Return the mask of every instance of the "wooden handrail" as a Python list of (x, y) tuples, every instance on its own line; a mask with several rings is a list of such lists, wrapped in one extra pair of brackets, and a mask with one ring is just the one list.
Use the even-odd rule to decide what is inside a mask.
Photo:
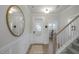
[(54, 34), (53, 41), (53, 53), (56, 53), (57, 45), (58, 45), (57, 40), (57, 35), (58, 35), (63, 31), (73, 22), (79, 17), (79, 15), (78, 15), (73, 19), (64, 27), (58, 32)]
[(64, 27), (57, 33), (56, 34), (56, 35), (60, 35), (58, 34), (60, 33), (66, 28), (73, 22), (79, 17), (79, 15), (78, 15), (73, 19)]

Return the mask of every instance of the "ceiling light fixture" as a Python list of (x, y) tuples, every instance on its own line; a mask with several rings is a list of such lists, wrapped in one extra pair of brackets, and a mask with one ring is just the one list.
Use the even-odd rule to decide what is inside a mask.
[(49, 5), (48, 7), (44, 7), (40, 10), (43, 12), (47, 14), (54, 11), (55, 10), (57, 6), (52, 6), (50, 7)]
[(52, 10), (52, 8), (43, 8), (42, 11), (43, 12), (47, 14), (51, 12)]

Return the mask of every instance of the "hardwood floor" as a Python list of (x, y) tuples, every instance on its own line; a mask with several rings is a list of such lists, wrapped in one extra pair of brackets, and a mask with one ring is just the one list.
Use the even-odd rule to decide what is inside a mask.
[(31, 44), (27, 53), (30, 54), (47, 54), (48, 52), (48, 44)]

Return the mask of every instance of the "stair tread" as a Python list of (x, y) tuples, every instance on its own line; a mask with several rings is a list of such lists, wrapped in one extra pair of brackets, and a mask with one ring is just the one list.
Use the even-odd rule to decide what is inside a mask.
[(75, 46), (79, 46), (79, 44), (75, 42), (71, 43), (75, 45)]
[(79, 43), (79, 38), (77, 40)]
[(71, 51), (71, 52), (75, 54), (79, 54), (79, 51), (76, 50), (70, 47), (66, 48)]

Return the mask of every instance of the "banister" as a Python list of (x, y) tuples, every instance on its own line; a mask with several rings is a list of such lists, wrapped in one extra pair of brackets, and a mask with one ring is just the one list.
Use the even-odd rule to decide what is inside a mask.
[(64, 32), (64, 28), (65, 29), (73, 22), (79, 17), (79, 15), (76, 16), (76, 17), (72, 19), (69, 23), (58, 32), (54, 34), (53, 41), (53, 53), (56, 53), (57, 45), (58, 45), (57, 41), (57, 37), (63, 30)]
[(56, 34), (56, 35), (60, 35), (58, 34), (60, 33), (66, 28), (73, 22), (79, 17), (79, 15), (78, 15), (73, 19), (65, 26), (57, 33)]

